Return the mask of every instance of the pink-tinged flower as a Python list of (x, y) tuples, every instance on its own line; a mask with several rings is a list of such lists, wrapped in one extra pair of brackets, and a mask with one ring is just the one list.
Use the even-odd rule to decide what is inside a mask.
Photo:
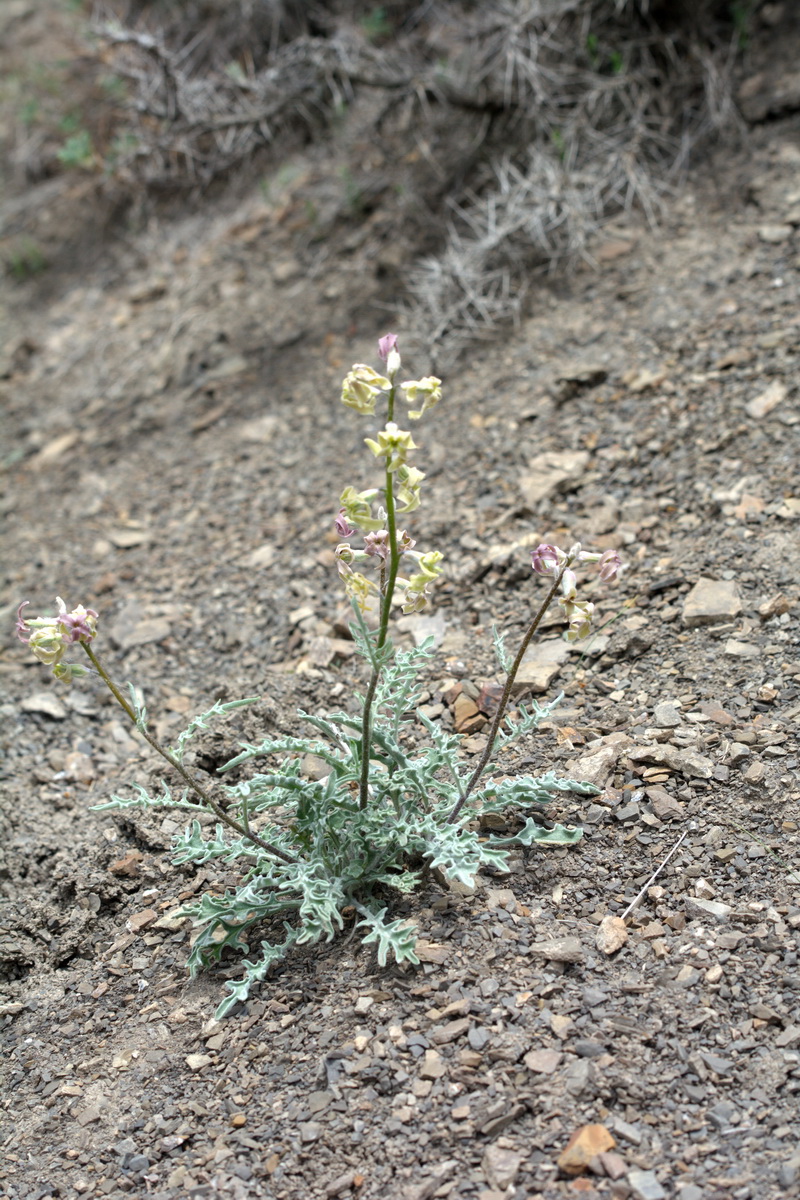
[(564, 552), (554, 545), (542, 543), (531, 553), (532, 567), (535, 573), (544, 576), (555, 576), (566, 558)]
[(617, 551), (613, 549), (608, 549), (601, 556), (598, 563), (598, 571), (600, 578), (604, 583), (613, 580), (622, 568), (622, 561), (620, 556)]
[(340, 537), (351, 537), (356, 531), (350, 527), (347, 518), (347, 514), (344, 508), (341, 508), (335, 519), (335, 527), (337, 532)]
[(68, 613), (63, 601), (58, 598), (60, 608), (64, 606), (57, 618), (58, 623), (64, 631), (63, 636), (66, 644), (91, 641), (96, 635), (96, 624), (99, 615), (94, 609), (87, 609), (80, 605)]
[(378, 557), (385, 562), (389, 556), (389, 535), (388, 530), (384, 529), (366, 533), (364, 539), (364, 549), (369, 556), (374, 556)]
[(17, 617), (15, 627), (15, 633), (18, 639), (25, 644), (28, 644), (30, 639), (26, 634), (30, 632), (29, 627), (22, 615), (22, 611), (24, 607), (28, 606), (30, 602), (25, 601), (20, 604), (17, 611)]
[(396, 334), (390, 333), (380, 338), (378, 344), (378, 349), (379, 357), (386, 363), (391, 352), (397, 352), (398, 339)]

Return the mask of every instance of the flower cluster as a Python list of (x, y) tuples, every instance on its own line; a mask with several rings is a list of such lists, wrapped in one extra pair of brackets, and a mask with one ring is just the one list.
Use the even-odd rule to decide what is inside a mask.
[[(418, 448), (410, 432), (401, 429), (392, 418), (396, 391), (395, 378), (401, 364), (396, 334), (387, 334), (378, 341), (378, 354), (386, 366), (386, 377), (364, 364), (355, 364), (343, 381), (342, 403), (364, 415), (374, 415), (378, 396), (386, 394), (389, 420), (374, 438), (365, 438), (365, 443), (376, 458), (384, 460), (386, 487), (358, 491), (352, 486), (345, 488), (340, 497), (340, 508), (335, 520), (336, 531), (341, 538), (348, 539), (359, 533), (364, 536), (360, 549), (343, 540), (335, 552), (337, 567), (349, 595), (364, 611), (373, 595), (383, 596), (386, 585), (403, 590), (403, 611), (416, 613), (427, 604), (431, 585), (440, 573), (442, 556), (437, 550), (424, 554), (413, 549), (415, 544), (405, 531), (396, 531), (395, 517), (415, 511), (420, 506), (420, 490), (426, 474), (408, 462), (409, 454)], [(441, 399), (441, 380), (432, 376), (399, 384), (408, 402), (419, 406), (408, 413), (412, 419), (418, 419)], [(371, 559), (380, 566), (380, 583), (374, 582), (353, 568), (354, 564), (365, 563)], [(397, 574), (401, 559), (415, 564), (408, 577)]]
[(95, 637), (98, 614), (95, 610), (85, 608), (81, 605), (68, 612), (62, 597), (56, 597), (59, 613), (54, 617), (24, 618), (21, 611), (30, 603), (25, 601), (18, 606), (15, 632), (19, 640), (28, 645), (35, 657), (45, 665), (53, 668), (54, 676), (66, 682), (88, 673), (87, 668), (63, 663), (62, 659), (69, 646), (78, 643), (88, 643)]
[(583, 551), (579, 542), (566, 552), (551, 544), (543, 543), (530, 553), (534, 573), (559, 580), (559, 595), (557, 600), (567, 619), (569, 625), (564, 638), (571, 642), (585, 638), (590, 632), (594, 606), (591, 602), (577, 600), (577, 577), (572, 565), (582, 562), (597, 564), (599, 577), (604, 582), (612, 581), (623, 567), (618, 551), (611, 549), (598, 553)]

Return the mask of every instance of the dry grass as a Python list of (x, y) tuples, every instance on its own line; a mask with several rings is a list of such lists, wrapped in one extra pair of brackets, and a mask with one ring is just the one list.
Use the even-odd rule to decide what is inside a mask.
[[(128, 105), (104, 171), (130, 193), (202, 190), (267, 149), (280, 152), (290, 136), (312, 139), (347, 120), (363, 96), (373, 97), (371, 136), (387, 163), (380, 182), (404, 197), (392, 207), (392, 220), (416, 264), (405, 276), (411, 324), (442, 366), (477, 337), (489, 336), (521, 312), (526, 282), (534, 273), (561, 270), (587, 254), (588, 241), (607, 218), (635, 206), (655, 223), (664, 194), (678, 184), (698, 142), (736, 126), (729, 82), (735, 56), (735, 31), (718, 19), (729, 5), (706, 0), (689, 11), (654, 0), (497, 0), (490, 6), (471, 0), (390, 0), (380, 7), (365, 0), (126, 0), (112, 0), (95, 14), (96, 56), (125, 83)], [(375, 185), (355, 164), (345, 164), (363, 195)]]

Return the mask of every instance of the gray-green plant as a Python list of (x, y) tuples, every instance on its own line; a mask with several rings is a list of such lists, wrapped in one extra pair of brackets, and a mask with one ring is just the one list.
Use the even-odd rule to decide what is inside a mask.
[[(378, 343), (386, 374), (357, 363), (343, 380), (342, 403), (362, 416), (374, 417), (378, 401), (385, 409), (385, 420), (366, 444), (384, 470), (381, 485), (365, 490), (345, 487), (334, 524), (342, 540), (334, 551), (338, 571), (353, 608), (352, 637), (368, 671), (353, 711), (297, 714), (307, 732), (239, 744), (239, 752), (221, 767), (213, 789), (198, 779), (188, 759), (193, 738), (214, 720), (255, 698), (216, 704), (191, 722), (172, 747), (164, 747), (150, 730), (146, 709), (136, 687), (119, 688), (95, 652), (98, 612), (80, 606), (70, 611), (59, 597), (56, 617), (25, 618), (19, 608), (16, 633), (62, 682), (95, 673), (176, 779), (161, 781), (159, 793), (134, 782), (127, 795), (113, 794), (99, 810), (156, 807), (187, 813), (188, 825), (174, 841), (174, 863), (236, 865), (240, 880), (223, 895), (207, 893), (180, 911), (200, 928), (187, 962), (192, 975), (221, 959), (228, 950), (246, 955), (240, 980), (227, 983), (228, 993), (216, 1011), (221, 1019), (294, 947), (334, 939), (350, 913), (365, 942), (376, 947), (378, 961), (418, 962), (414, 921), (392, 915), (392, 898), (416, 890), (427, 871), (470, 886), (481, 868), (504, 871), (511, 847), (575, 845), (581, 829), (541, 822), (543, 808), (558, 792), (596, 793), (596, 787), (547, 772), (539, 776), (502, 774), (496, 756), (516, 740), (535, 731), (557, 703), (520, 705), (515, 716), (507, 715), (513, 684), (529, 643), (554, 599), (561, 605), (570, 642), (589, 634), (594, 605), (578, 599), (576, 568), (580, 562), (597, 563), (602, 581), (614, 578), (621, 564), (615, 550), (600, 554), (542, 544), (531, 553), (532, 571), (550, 581), (513, 658), (496, 630), (493, 645), (506, 682), (479, 761), (470, 767), (462, 754), (459, 737), (420, 711), (420, 677), (433, 659), (432, 639), (413, 649), (396, 648), (390, 635), (394, 606), (409, 614), (425, 609), (442, 568), (440, 551), (420, 551), (401, 523), (419, 507), (425, 474), (411, 462), (415, 445), (411, 433), (395, 424), (395, 404), (403, 395), (413, 421), (425, 416), (441, 401), (441, 381), (433, 376), (397, 383), (401, 363), (395, 334)], [(516, 831), (502, 835), (485, 831), (481, 818), (495, 812), (517, 821)], [(65, 661), (70, 646), (81, 645), (89, 666)], [(325, 765), (320, 779), (303, 772), (309, 755)], [(421, 747), (409, 733), (421, 726), (427, 735)], [(367, 622), (374, 607), (376, 628)]]

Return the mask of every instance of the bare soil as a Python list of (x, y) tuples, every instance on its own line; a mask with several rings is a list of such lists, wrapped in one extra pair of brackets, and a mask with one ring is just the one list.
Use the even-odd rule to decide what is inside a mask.
[[(800, 1194), (800, 885), (797, 876), (800, 682), (800, 413), (797, 406), (800, 276), (800, 117), (765, 107), (736, 150), (708, 154), (653, 231), (634, 216), (604, 231), (593, 249), (597, 266), (536, 289), (526, 319), (498, 345), (476, 348), (445, 380), (445, 398), (417, 437), (430, 486), (412, 527), (420, 544), (444, 551), (448, 568), (432, 615), (438, 650), (426, 682), (428, 712), (452, 727), (454, 684), (475, 695), (496, 678), (489, 628), (521, 629), (538, 595), (527, 552), (532, 540), (619, 547), (629, 567), (618, 587), (592, 595), (610, 626), (559, 664), (547, 694), (566, 693), (554, 719), (503, 767), (598, 774), (599, 798), (561, 797), (549, 815), (586, 830), (577, 848), (520, 854), (507, 876), (481, 878), (471, 893), (431, 884), (396, 910), (418, 921), (425, 960), (418, 969), (382, 968), (353, 935), (291, 957), (222, 1025), (211, 1019), (235, 960), (190, 982), (184, 970), (192, 930), (171, 915), (186, 898), (231, 882), (214, 872), (170, 865), (171, 816), (90, 811), (132, 780), (156, 781), (159, 767), (97, 683), (61, 690), (10, 634), (19, 601), (50, 611), (55, 593), (100, 611), (100, 648), (113, 674), (143, 687), (157, 732), (167, 739), (217, 698), (263, 697), (204, 738), (195, 766), (209, 777), (243, 737), (299, 727), (295, 711), (338, 708), (363, 681), (362, 664), (343, 649), (332, 518), (343, 486), (370, 483), (361, 424), (338, 401), (341, 378), (353, 361), (375, 362), (376, 337), (397, 325), (397, 260), (378, 206), (367, 221), (345, 212), (318, 243), (312, 218), (342, 187), (337, 145), (318, 145), (283, 162), (261, 188), (240, 184), (211, 204), (102, 241), (91, 260), (68, 255), (57, 272), (4, 284), (2, 364), (4, 571), (0, 982), (5, 1085), (0, 1192), (9, 1197), (434, 1197), (620, 1196), (740, 1200)], [(605, 1126), (616, 1146), (574, 1178), (556, 1162), (573, 1133), (585, 1125)], [(611, 955), (596, 944), (602, 918), (624, 914), (682, 834), (685, 839), (627, 918), (628, 941)], [(690, 594), (700, 578), (717, 586), (706, 624), (692, 623)], [(468, 757), (482, 748), (480, 720), (463, 744)], [(87, 214), (75, 189), (75, 229)]]

